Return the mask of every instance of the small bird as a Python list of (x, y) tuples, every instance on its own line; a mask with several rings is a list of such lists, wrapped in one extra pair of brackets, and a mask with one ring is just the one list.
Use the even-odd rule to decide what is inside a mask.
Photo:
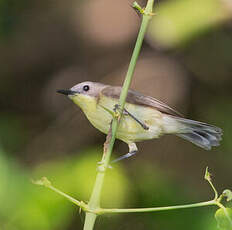
[[(145, 140), (158, 138), (164, 134), (174, 134), (185, 139), (206, 150), (210, 150), (212, 146), (218, 146), (222, 135), (222, 130), (215, 126), (200, 122), (184, 118), (181, 114), (162, 102), (152, 97), (144, 95), (138, 92), (129, 89), (123, 112), (116, 135), (116, 138), (121, 140), (127, 144), (129, 148), (129, 152), (113, 161), (114, 162), (127, 158), (133, 155), (138, 151), (136, 143)], [(110, 128), (113, 113), (118, 107), (118, 102), (122, 87), (106, 85), (101, 83), (87, 81), (78, 84), (69, 89), (56, 90), (57, 92), (68, 96), (74, 103), (80, 107), (92, 125), (103, 133), (107, 134)]]

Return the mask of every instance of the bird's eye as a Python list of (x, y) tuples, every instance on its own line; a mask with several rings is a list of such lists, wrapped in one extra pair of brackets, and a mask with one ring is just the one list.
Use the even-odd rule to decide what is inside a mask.
[(86, 91), (90, 90), (89, 89), (89, 87), (90, 86), (87, 85), (83, 86), (83, 90)]

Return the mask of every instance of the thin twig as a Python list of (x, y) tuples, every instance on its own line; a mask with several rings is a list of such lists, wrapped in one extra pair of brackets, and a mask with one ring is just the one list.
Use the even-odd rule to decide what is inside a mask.
[(183, 205), (179, 205), (162, 207), (141, 208), (120, 209), (105, 209), (103, 208), (99, 209), (97, 213), (100, 214), (118, 213), (134, 213), (151, 212), (162, 211), (173, 210), (191, 208), (200, 207), (213, 205), (217, 205), (214, 199), (209, 201), (202, 202), (196, 203)]

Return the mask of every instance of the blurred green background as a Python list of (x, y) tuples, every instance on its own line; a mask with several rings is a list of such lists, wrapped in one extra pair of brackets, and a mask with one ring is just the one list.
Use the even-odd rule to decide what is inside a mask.
[[(139, 27), (140, 19), (131, 6), (132, 0), (90, 0), (86, 1), (74, 0), (0, 0), (0, 164), (0, 230), (71, 230), (82, 229), (84, 214), (63, 198), (47, 189), (32, 184), (30, 179), (38, 179), (44, 176), (48, 177), (56, 187), (80, 200), (88, 201), (96, 173), (96, 162), (100, 160), (105, 136), (92, 127), (79, 109), (66, 98), (55, 93), (57, 88), (68, 88), (84, 80), (97, 81), (114, 85), (121, 85), (123, 81)], [(230, 0), (160, 0), (155, 2), (155, 11), (156, 15), (150, 25), (133, 79), (132, 88), (162, 100), (177, 109), (189, 118), (217, 125), (224, 130), (223, 140), (220, 146), (208, 152), (174, 136), (168, 136), (137, 144), (140, 150), (137, 156), (119, 163), (108, 174), (104, 185), (103, 202), (104, 207), (146, 207), (181, 204), (203, 201), (213, 198), (212, 191), (203, 178), (205, 167), (209, 166), (215, 184), (219, 192), (232, 187), (231, 174), (232, 146), (232, 5)], [(143, 214), (128, 214), (100, 216), (96, 224), (96, 229), (179, 230), (217, 230), (217, 225), (214, 217), (215, 207), (181, 210)], [(127, 152), (127, 146), (116, 140), (113, 158)], [(140, 1), (141, 6), (147, 3)]]

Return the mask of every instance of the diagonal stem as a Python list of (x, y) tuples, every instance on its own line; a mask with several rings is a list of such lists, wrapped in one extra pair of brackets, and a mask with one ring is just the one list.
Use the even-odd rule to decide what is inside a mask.
[[(131, 59), (125, 79), (121, 93), (119, 101), (119, 105), (121, 109), (120, 108), (119, 113), (116, 117), (116, 111), (111, 124), (111, 128), (107, 136), (108, 141), (109, 139), (109, 144), (106, 144), (107, 148), (104, 148), (103, 158), (102, 159), (102, 164), (98, 168), (98, 172), (92, 193), (90, 199), (89, 204), (88, 204), (90, 208), (95, 209), (100, 208), (100, 200), (103, 183), (106, 170), (108, 167), (115, 140), (119, 122), (121, 117), (130, 85), (134, 71), (135, 67), (141, 48), (144, 37), (149, 21), (151, 18), (154, 0), (148, 0), (146, 7), (143, 14), (142, 21), (139, 32)], [(88, 212), (87, 211), (84, 226), (84, 230), (93, 230), (95, 221), (98, 214)]]

